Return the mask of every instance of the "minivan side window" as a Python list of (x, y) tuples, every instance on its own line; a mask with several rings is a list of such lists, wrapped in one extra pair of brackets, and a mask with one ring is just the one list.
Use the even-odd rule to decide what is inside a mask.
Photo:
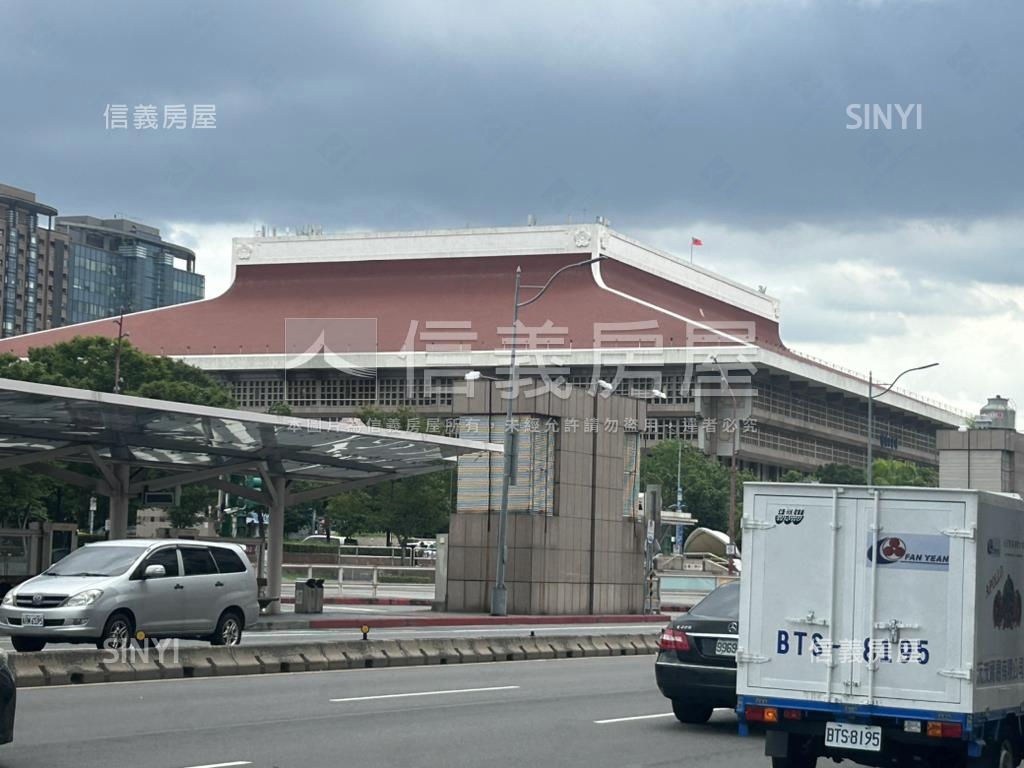
[(182, 556), (185, 576), (213, 574), (217, 574), (217, 569), (213, 559), (208, 549), (200, 547), (181, 547), (180, 549)]
[(147, 567), (151, 565), (161, 565), (165, 567), (166, 577), (176, 577), (180, 575), (176, 548), (172, 546), (156, 550), (147, 557), (136, 571), (132, 578), (142, 578)]
[(211, 551), (218, 567), (221, 573), (234, 573), (245, 572), (246, 568), (238, 554), (230, 549), (219, 547), (211, 547)]

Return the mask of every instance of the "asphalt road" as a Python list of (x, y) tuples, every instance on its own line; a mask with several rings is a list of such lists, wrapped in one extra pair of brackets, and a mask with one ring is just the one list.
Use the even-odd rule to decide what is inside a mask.
[[(655, 635), (661, 632), (662, 624), (648, 622), (636, 624), (583, 624), (561, 625), (453, 627), (426, 627), (371, 630), (370, 639), (398, 639), (418, 637), (431, 638), (460, 637), (501, 637), (528, 636), (532, 630), (539, 637), (563, 635), (595, 635), (649, 633)], [(275, 630), (243, 633), (242, 645), (281, 645), (308, 642), (324, 642), (361, 639), (362, 635), (357, 629), (340, 629), (336, 630)], [(91, 645), (49, 644), (45, 650), (55, 650), (94, 647)], [(181, 647), (209, 646), (204, 641), (179, 641)], [(10, 636), (1, 636), (0, 647), (13, 652)]]
[(653, 682), (653, 657), (603, 658), (350, 671), (29, 689), (20, 690), (14, 743), (0, 748), (0, 768), (108, 768), (117, 765), (139, 768), (251, 767), (256, 768), (319, 768), (396, 766), (517, 768), (550, 766), (589, 768), (681, 767), (767, 768), (761, 737), (738, 737), (734, 713), (721, 709), (707, 727), (679, 725)]

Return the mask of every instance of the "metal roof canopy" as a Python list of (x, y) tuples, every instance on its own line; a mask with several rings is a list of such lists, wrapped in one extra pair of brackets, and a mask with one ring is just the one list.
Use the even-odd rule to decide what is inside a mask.
[[(23, 467), (110, 497), (110, 539), (126, 538), (129, 498), (141, 492), (200, 482), (267, 505), (270, 509), (267, 558), (267, 592), (261, 600), (272, 613), (280, 612), (285, 507), (322, 498), (353, 488), (431, 472), (462, 454), (503, 451), (500, 445), (435, 435), (369, 428), (356, 420), (333, 422), (300, 419), (0, 379), (0, 469)], [(235, 474), (261, 476), (261, 491), (232, 484), (223, 478)], [(99, 471), (99, 478), (78, 472), (53, 462), (90, 464)], [(315, 481), (321, 485), (295, 492), (291, 489), (295, 480)]]
[[(270, 506), (276, 501), (292, 504), (329, 496), (350, 488), (436, 471), (441, 463), (459, 455), (483, 451), (502, 452), (501, 445), (435, 435), (369, 428), (354, 419), (337, 422), (301, 419), (0, 379), (0, 469), (22, 466), (107, 496), (128, 496), (200, 481)], [(322, 486), (276, 500), (273, 479), (318, 481)], [(230, 474), (262, 476), (263, 491), (236, 486), (221, 478)], [(100, 479), (52, 464), (56, 462), (93, 464), (101, 473)], [(117, 467), (128, 467), (127, 482), (117, 476)], [(146, 470), (158, 470), (160, 477), (146, 477)]]

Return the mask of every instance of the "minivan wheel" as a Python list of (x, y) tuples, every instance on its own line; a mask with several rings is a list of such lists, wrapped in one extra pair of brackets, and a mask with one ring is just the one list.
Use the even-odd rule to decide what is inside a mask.
[(232, 646), (240, 644), (242, 635), (242, 621), (238, 614), (233, 611), (226, 611), (221, 615), (211, 640), (211, 644), (218, 646)]
[(12, 647), (19, 652), (37, 652), (43, 650), (46, 645), (46, 641), (44, 639), (28, 637), (23, 637), (11, 636)]
[(115, 613), (107, 620), (100, 638), (97, 642), (97, 647), (101, 650), (108, 648), (127, 648), (134, 637), (134, 623), (129, 615), (122, 613)]

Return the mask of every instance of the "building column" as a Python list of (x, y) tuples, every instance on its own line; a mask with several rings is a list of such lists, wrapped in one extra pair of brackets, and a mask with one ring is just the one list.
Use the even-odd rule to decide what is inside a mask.
[[(270, 516), (268, 536), (267, 571), (267, 584), (268, 596), (281, 598), (283, 555), (285, 503), (286, 499), (286, 480), (282, 475), (273, 478), (274, 491), (270, 508)], [(281, 613), (281, 603), (279, 599), (269, 606), (269, 613), (276, 614)]]
[(127, 538), (128, 515), (129, 509), (129, 499), (127, 492), (129, 485), (130, 468), (128, 464), (119, 463), (112, 466), (117, 482), (117, 487), (113, 488), (110, 500), (110, 524), (109, 539), (122, 539)]

